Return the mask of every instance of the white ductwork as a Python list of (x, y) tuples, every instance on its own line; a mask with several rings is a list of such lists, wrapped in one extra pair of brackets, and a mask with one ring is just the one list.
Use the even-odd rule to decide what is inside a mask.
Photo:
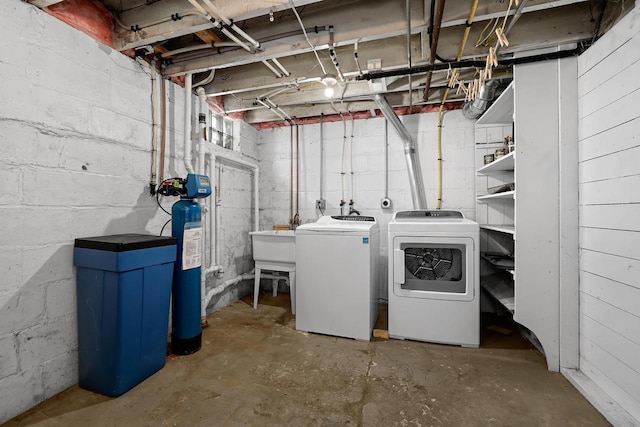
[(417, 149), (415, 142), (408, 131), (387, 101), (383, 94), (378, 93), (374, 95), (374, 99), (387, 120), (393, 125), (404, 144), (404, 150), (409, 178), (414, 209), (427, 209), (427, 204), (422, 174)]

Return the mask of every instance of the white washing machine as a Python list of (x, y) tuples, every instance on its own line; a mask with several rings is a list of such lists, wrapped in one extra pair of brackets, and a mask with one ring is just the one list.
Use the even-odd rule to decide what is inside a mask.
[(323, 216), (316, 222), (299, 226), (296, 230), (296, 272), (297, 276), (296, 303), (296, 329), (304, 331), (369, 341), (378, 314), (377, 297), (377, 261), (379, 257), (379, 227), (374, 217), (366, 216)]
[(388, 328), (390, 337), (473, 347), (478, 347), (480, 342), (480, 315), (479, 250), (479, 225), (467, 219), (459, 211), (441, 211), (416, 210), (396, 212), (388, 226), (389, 269)]

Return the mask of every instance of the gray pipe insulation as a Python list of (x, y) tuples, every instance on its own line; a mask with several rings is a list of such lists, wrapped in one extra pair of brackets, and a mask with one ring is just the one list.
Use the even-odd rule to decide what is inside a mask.
[(411, 191), (414, 209), (421, 210), (427, 209), (427, 205), (424, 184), (417, 149), (415, 142), (408, 131), (387, 101), (383, 94), (378, 93), (374, 95), (374, 99), (388, 122), (390, 122), (395, 129), (402, 140), (404, 145), (404, 150)]

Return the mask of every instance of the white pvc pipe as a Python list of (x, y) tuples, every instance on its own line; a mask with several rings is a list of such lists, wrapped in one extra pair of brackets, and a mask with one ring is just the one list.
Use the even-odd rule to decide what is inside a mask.
[(196, 0), (188, 0), (199, 12), (206, 16), (208, 14), (205, 9), (200, 6)]
[[(217, 243), (220, 238), (221, 218), (221, 208), (220, 210), (221, 203), (220, 198), (221, 190), (221, 186), (222, 172), (221, 167), (219, 168), (218, 191), (217, 200), (215, 201), (216, 205), (215, 210), (215, 246), (214, 263), (216, 264), (220, 263), (220, 245)], [(215, 169), (215, 162), (214, 167)]]
[(224, 34), (241, 47), (249, 52), (253, 53), (251, 49), (247, 44), (243, 42), (237, 37), (228, 30), (226, 28), (222, 28), (221, 31)]
[(160, 58), (166, 58), (171, 56), (180, 54), (199, 50), (210, 49), (212, 46), (209, 44), (201, 44), (199, 45), (191, 46), (177, 49), (162, 53)]
[[(226, 289), (242, 280), (247, 280), (255, 278), (253, 274), (248, 274), (237, 276), (224, 282), (211, 290), (205, 295), (206, 285), (206, 276), (214, 272), (219, 272), (223, 271), (223, 267), (217, 264), (219, 260), (218, 250), (220, 245), (217, 240), (219, 237), (220, 215), (220, 210), (215, 205), (215, 194), (211, 200), (211, 208), (208, 213), (209, 217), (208, 231), (209, 237), (209, 242), (213, 242), (214, 246), (210, 258), (210, 266), (203, 269), (201, 279), (201, 296), (203, 296), (201, 303), (201, 317), (204, 321), (206, 317), (206, 308), (214, 296), (220, 294)], [(215, 148), (207, 145), (207, 156), (209, 156), (210, 172), (212, 177), (215, 171), (215, 164), (219, 159), (223, 159), (227, 162), (248, 168), (253, 171), (254, 179), (254, 231), (259, 231), (259, 167), (254, 163), (227, 155), (224, 151), (216, 151)], [(206, 254), (206, 248), (203, 244), (203, 250)], [(277, 278), (269, 276), (264, 278)], [(215, 225), (213, 222), (215, 216)]]
[[(222, 266), (217, 264), (218, 257), (217, 252), (219, 245), (216, 239), (218, 234), (217, 230), (219, 219), (219, 211), (216, 207), (216, 198), (215, 193), (209, 198), (208, 222), (205, 233), (205, 241), (209, 242), (208, 246), (203, 245), (203, 250), (205, 254), (208, 248), (210, 249), (209, 257), (207, 257), (202, 271), (201, 292), (201, 318), (203, 322), (206, 320), (206, 309), (210, 301), (214, 294), (205, 294), (206, 290), (206, 278), (209, 274), (216, 273), (223, 274), (224, 270)], [(209, 159), (209, 176), (211, 181), (214, 181), (215, 167), (215, 155), (212, 149), (206, 153)]]
[(289, 77), (290, 75), (290, 74), (282, 64), (275, 58), (272, 59), (272, 60), (284, 74), (285, 76)]
[[(197, 174), (205, 174), (205, 165), (206, 143), (205, 135), (206, 133), (206, 114), (208, 110), (206, 100), (207, 99), (205, 91), (203, 87), (198, 87), (197, 92), (198, 97), (199, 101), (199, 117), (200, 135), (198, 147), (198, 153)], [(204, 115), (204, 121), (201, 120), (201, 115)]]
[[(213, 297), (223, 292), (228, 288), (242, 281), (255, 279), (255, 274), (252, 272), (236, 276), (223, 282), (209, 291), (205, 298), (207, 306)], [(284, 280), (288, 284), (290, 279), (286, 276), (262, 273), (260, 276), (261, 279), (269, 279)]]
[(203, 0), (206, 6), (215, 14), (227, 25), (246, 40), (253, 45), (255, 49), (260, 49), (260, 43), (258, 42), (241, 29), (235, 24), (227, 17), (221, 13), (220, 9), (210, 0)]
[(259, 231), (259, 169), (256, 165), (254, 172), (254, 231)]
[(216, 68), (212, 69), (209, 75), (209, 76), (198, 82), (193, 84), (193, 87), (196, 87), (206, 85), (213, 81), (213, 80), (215, 76)]
[(276, 77), (280, 78), (284, 75), (282, 73), (273, 66), (266, 60), (263, 60), (262, 63), (273, 72), (276, 76)]
[(189, 174), (193, 174), (194, 172), (193, 166), (191, 162), (191, 121), (192, 99), (191, 95), (192, 89), (192, 73), (185, 74), (185, 103), (184, 126), (184, 164), (186, 169)]
[(245, 32), (241, 29), (235, 24), (234, 24), (230, 26), (234, 31), (243, 37), (254, 46), (255, 49), (260, 49), (260, 43), (251, 37)]
[[(205, 175), (205, 165), (206, 143), (205, 137), (206, 127), (206, 95), (203, 87), (197, 88), (198, 101), (198, 118), (200, 134), (199, 135), (199, 141), (197, 147), (197, 152), (198, 156), (196, 166), (196, 174)], [(206, 306), (205, 301), (202, 297), (206, 291), (206, 268), (209, 263), (209, 257), (207, 257), (207, 247), (213, 243), (207, 237), (207, 232), (209, 228), (206, 219), (209, 213), (209, 209), (205, 198), (199, 198), (198, 202), (200, 205), (203, 218), (202, 223), (203, 230), (202, 261), (200, 286), (201, 290), (201, 315), (203, 318), (206, 314)]]
[[(218, 245), (216, 238), (216, 218), (218, 210), (216, 206), (217, 201), (215, 188), (213, 193), (210, 197), (209, 224), (208, 226), (210, 247), (210, 253), (209, 264), (207, 270), (207, 274), (211, 273), (210, 269), (218, 266), (217, 263), (216, 249)], [(209, 176), (211, 181), (214, 182), (215, 166), (215, 155), (211, 149), (207, 154), (209, 159)], [(222, 271), (222, 266), (219, 270), (215, 271)]]
[(218, 295), (231, 286), (236, 284), (244, 280), (250, 280), (255, 278), (255, 276), (252, 272), (248, 274), (242, 274), (235, 277), (231, 279), (225, 281), (210, 290), (206, 295), (207, 305), (215, 295)]

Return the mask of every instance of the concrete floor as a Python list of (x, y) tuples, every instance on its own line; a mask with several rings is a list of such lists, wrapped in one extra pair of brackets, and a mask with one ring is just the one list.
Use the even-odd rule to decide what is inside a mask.
[(121, 397), (108, 398), (74, 386), (9, 422), (5, 426), (306, 426), (608, 426), (607, 422), (560, 374), (547, 371), (543, 357), (517, 334), (492, 325), (496, 319), (485, 321), (481, 349), (469, 349), (408, 341), (377, 339), (365, 342), (297, 332), (288, 307), (288, 295), (264, 295), (257, 310), (252, 310), (250, 296), (211, 315), (208, 320), (210, 325), (203, 333), (203, 349), (191, 356), (169, 358), (163, 369)]

